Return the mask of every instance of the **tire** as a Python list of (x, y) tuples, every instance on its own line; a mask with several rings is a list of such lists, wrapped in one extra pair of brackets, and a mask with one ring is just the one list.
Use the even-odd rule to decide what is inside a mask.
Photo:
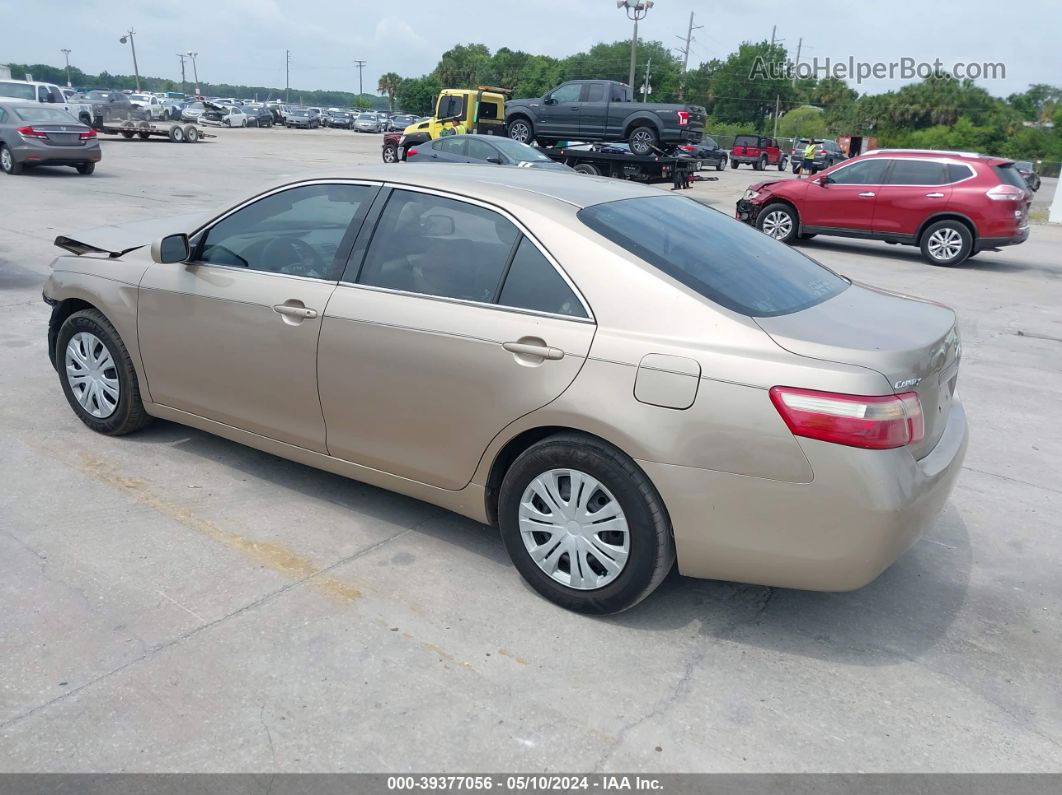
[(507, 126), (508, 137), (519, 142), (530, 144), (534, 137), (534, 127), (532, 122), (522, 117), (518, 117)]
[(170, 128), (168, 135), (171, 142), (178, 143), (184, 143), (186, 137), (185, 130), (179, 125), (175, 125)]
[(573, 167), (573, 170), (580, 174), (592, 176), (599, 176), (601, 172), (598, 167), (590, 163), (579, 163)]
[(138, 131), (138, 135), (141, 140), (148, 140), (151, 136), (148, 131)]
[(739, 167), (740, 163), (737, 161), (732, 160), (730, 164), (732, 169), (736, 169)]
[[(629, 457), (607, 443), (578, 433), (565, 433), (543, 439), (521, 454), (506, 472), (500, 491), (498, 516), (501, 534), (512, 561), (527, 583), (544, 597), (565, 608), (582, 613), (602, 615), (628, 610), (650, 594), (671, 570), (675, 557), (670, 521), (662, 501), (654, 486)], [(572, 474), (592, 479), (587, 503), (598, 511), (619, 511), (619, 530), (591, 532), (599, 544), (611, 544), (616, 552), (603, 552), (601, 547), (583, 546), (576, 574), (586, 572), (581, 587), (560, 581), (573, 575), (569, 553), (559, 550), (580, 534), (581, 528), (593, 526), (590, 522), (569, 525), (559, 544), (545, 555), (547, 562), (553, 557), (554, 574), (547, 573), (533, 558), (527, 545), (544, 547), (552, 541), (548, 532), (527, 529), (543, 525), (530, 519), (527, 514), (554, 515), (561, 521), (571, 500)], [(553, 512), (532, 485), (539, 478), (552, 485), (553, 493), (560, 497)], [(620, 545), (628, 552), (616, 569), (604, 566), (605, 560), (615, 566)], [(564, 558), (568, 556), (568, 572), (564, 571)], [(607, 540), (600, 535), (609, 532)]]
[(382, 158), (384, 163), (395, 163), (399, 161), (398, 149), (396, 145), (392, 144), (388, 144), (383, 147), (382, 152)]
[(755, 166), (755, 170), (762, 171), (766, 169), (767, 165), (767, 161), (766, 157), (761, 157), (757, 162)]
[(777, 165), (778, 171), (784, 171), (786, 168), (787, 162), (785, 158), (781, 158)]
[(774, 239), (787, 244), (791, 244), (798, 234), (799, 222), (795, 211), (790, 205), (780, 202), (775, 202), (764, 207), (759, 213), (756, 220), (756, 228)]
[(724, 170), (725, 166), (725, 161), (721, 159), (721, 160), (717, 161), (715, 168), (718, 172)]
[(9, 175), (18, 175), (23, 173), (23, 164), (16, 161), (12, 152), (7, 146), (0, 144), (0, 170)]
[(658, 136), (654, 128), (646, 125), (641, 125), (633, 129), (630, 134), (628, 140), (628, 144), (632, 154), (639, 156), (645, 156), (651, 154), (660, 147)]
[[(137, 377), (125, 345), (116, 331), (103, 314), (93, 308), (72, 313), (64, 322), (57, 336), (56, 361), (63, 392), (78, 418), (91, 429), (103, 434), (115, 436), (127, 434), (145, 427), (153, 419), (146, 413), (141, 399)], [(112, 366), (98, 371), (102, 379), (118, 382), (116, 403), (110, 403), (110, 393), (99, 387), (96, 392), (100, 397), (89, 396), (84, 406), (71, 385), (71, 375), (86, 368), (70, 350), (85, 352), (90, 347), (94, 349), (92, 353), (102, 359), (104, 349)]]
[(919, 243), (923, 258), (933, 266), (950, 267), (960, 264), (969, 257), (973, 247), (973, 236), (968, 228), (961, 222), (954, 220), (944, 220), (932, 224), (924, 230)]
[(135, 131), (131, 130), (119, 130), (120, 134), (123, 138), (127, 139), (131, 139), (135, 136)]
[(96, 164), (92, 161), (87, 161), (76, 166), (77, 172), (82, 175), (90, 175), (94, 173)]
[(201, 138), (198, 129), (192, 125), (188, 125), (184, 127), (185, 141), (189, 143), (196, 143)]

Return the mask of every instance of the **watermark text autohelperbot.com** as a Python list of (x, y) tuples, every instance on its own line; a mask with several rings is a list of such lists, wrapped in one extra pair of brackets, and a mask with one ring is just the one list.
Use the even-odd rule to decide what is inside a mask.
[(856, 60), (854, 56), (843, 59), (821, 58), (817, 56), (799, 63), (769, 63), (761, 56), (757, 56), (749, 75), (749, 80), (767, 80), (816, 78), (821, 79), (830, 77), (860, 83), (866, 80), (909, 80), (935, 78), (945, 79), (1006, 80), (1006, 65), (1001, 62), (956, 62), (947, 67), (941, 60), (923, 61), (910, 57), (903, 57), (893, 61), (870, 62)]

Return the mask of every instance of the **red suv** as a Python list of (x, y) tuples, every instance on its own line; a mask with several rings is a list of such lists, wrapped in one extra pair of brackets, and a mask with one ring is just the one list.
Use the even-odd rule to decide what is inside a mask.
[(768, 166), (775, 166), (780, 170), (785, 170), (787, 158), (780, 148), (776, 139), (757, 135), (737, 135), (734, 140), (729, 157), (732, 168), (736, 169), (742, 163), (750, 164), (755, 170), (763, 170)]
[(910, 150), (876, 150), (831, 167), (813, 179), (764, 182), (751, 186), (737, 205), (736, 217), (785, 243), (822, 234), (920, 246), (924, 258), (932, 265), (954, 266), (983, 250), (1022, 243), (1029, 235), (1028, 215), (1032, 194), (1012, 160), (970, 153)]

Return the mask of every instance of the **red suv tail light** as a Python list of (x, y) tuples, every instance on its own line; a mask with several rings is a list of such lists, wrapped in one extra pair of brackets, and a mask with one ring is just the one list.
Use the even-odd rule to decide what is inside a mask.
[(998, 201), (1019, 201), (1025, 198), (1025, 191), (1013, 185), (1007, 184), (1000, 184), (986, 191), (986, 194), (990, 199)]
[(868, 449), (888, 449), (901, 447), (921, 441), (924, 436), (924, 421), (919, 398), (915, 392), (881, 396), (859, 396), (787, 387), (775, 386), (770, 391), (771, 400), (793, 435), (849, 446)]
[(24, 138), (34, 138), (45, 139), (49, 136), (44, 132), (35, 130), (32, 126), (25, 126), (17, 129), (17, 133)]
[(679, 126), (684, 126), (688, 125), (689, 119), (689, 112), (682, 110), (677, 111), (678, 122)]

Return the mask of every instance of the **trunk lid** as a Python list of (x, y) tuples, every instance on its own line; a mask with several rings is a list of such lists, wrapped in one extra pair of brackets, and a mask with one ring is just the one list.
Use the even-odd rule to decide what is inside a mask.
[[(754, 319), (780, 347), (800, 356), (864, 367), (882, 373), (887, 383), (882, 387), (895, 393), (916, 392), (919, 396), (925, 423), (925, 439), (910, 447), (914, 456), (921, 459), (931, 451), (944, 431), (956, 387), (961, 348), (955, 313), (945, 306), (853, 283), (850, 288), (831, 299), (808, 309), (786, 315)], [(791, 384), (811, 388), (814, 384)]]

